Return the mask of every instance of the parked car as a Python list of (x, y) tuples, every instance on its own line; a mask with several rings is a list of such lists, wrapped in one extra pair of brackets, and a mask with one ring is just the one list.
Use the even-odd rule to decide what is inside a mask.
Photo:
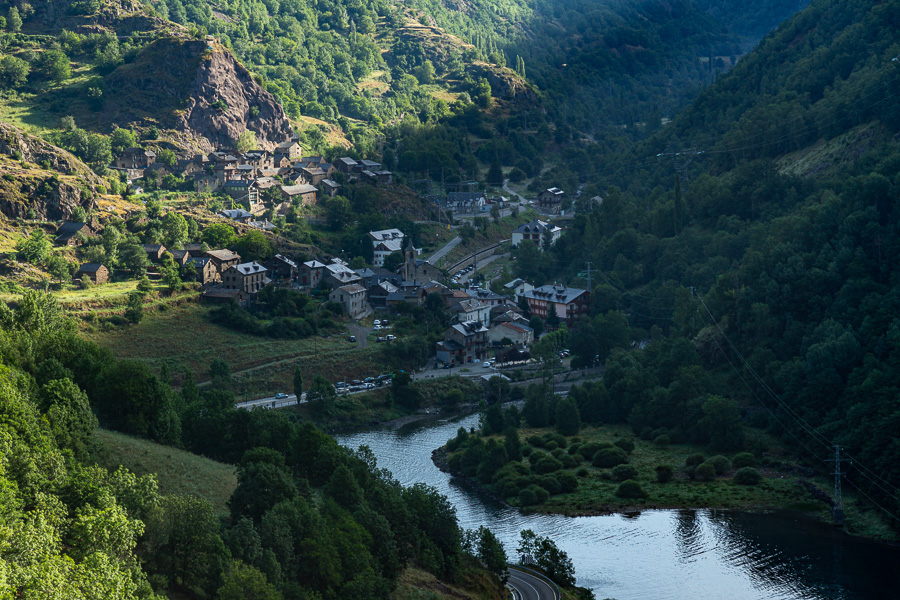
[(365, 383), (364, 385), (364, 389), (373, 389), (376, 387), (374, 383)]
[(373, 321), (373, 325), (377, 327), (376, 328), (380, 325), (381, 325), (381, 321), (376, 319), (376, 320)]
[(383, 327), (379, 324), (376, 324), (373, 329), (376, 330), (381, 330), (382, 328)]
[(365, 383), (373, 383), (375, 382), (375, 378), (373, 377), (367, 377), (362, 381)]
[(388, 334), (385, 338), (386, 341), (391, 341), (396, 339), (396, 336), (392, 334)]
[(275, 396), (276, 399), (283, 399), (288, 397), (288, 395), (284, 393), (277, 393)]
[(383, 337), (377, 337), (376, 341), (377, 343), (384, 342), (385, 340), (385, 338)]
[(352, 380), (351, 383), (352, 386), (357, 386), (362, 384), (362, 381), (360, 380)]
[(356, 337), (355, 335), (351, 335), (350, 337), (349, 335), (349, 341), (352, 342), (357, 342)]
[(484, 368), (490, 368), (492, 364), (486, 361), (482, 363)]
[(342, 381), (335, 383), (334, 387), (337, 389), (341, 389), (346, 388), (348, 384), (345, 382)]

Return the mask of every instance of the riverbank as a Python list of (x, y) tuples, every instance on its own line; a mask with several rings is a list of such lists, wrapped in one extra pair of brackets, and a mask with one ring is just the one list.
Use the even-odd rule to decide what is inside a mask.
[[(549, 430), (525, 429), (519, 431), (522, 461), (504, 461), (501, 466), (487, 464), (497, 460), (497, 447), (504, 444), (503, 437), (470, 435), (464, 441), (456, 440), (432, 453), (432, 458), (438, 468), (457, 477), (468, 486), (505, 505), (531, 513), (559, 514), (569, 516), (589, 516), (632, 513), (652, 509), (728, 509), (758, 511), (785, 509), (803, 512), (819, 519), (829, 519), (830, 498), (807, 477), (808, 470), (790, 462), (783, 451), (771, 445), (764, 461), (749, 454), (713, 455), (702, 447), (691, 445), (660, 445), (633, 438), (628, 427), (584, 427), (579, 435), (566, 437)], [(735, 479), (736, 473), (747, 465), (760, 481)], [(596, 453), (608, 448), (609, 462), (595, 458)]]

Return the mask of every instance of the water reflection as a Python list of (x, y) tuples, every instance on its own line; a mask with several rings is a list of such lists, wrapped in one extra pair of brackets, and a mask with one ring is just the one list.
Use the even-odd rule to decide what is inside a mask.
[(388, 468), (403, 485), (424, 481), (446, 495), (456, 508), (461, 526), (471, 529), (485, 524), (496, 533), (513, 557), (520, 530), (530, 528), (540, 535), (551, 537), (573, 559), (579, 584), (593, 589), (599, 598), (626, 600), (785, 599), (862, 600), (898, 597), (900, 579), (895, 571), (900, 551), (846, 537), (827, 526), (809, 522), (786, 514), (751, 514), (710, 510), (647, 511), (633, 514), (575, 518), (553, 515), (522, 515), (479, 494), (440, 471), (431, 462), (431, 452), (456, 434), (457, 427), (475, 427), (478, 417), (472, 416), (455, 421), (409, 426), (398, 431), (378, 430), (338, 436), (339, 442), (351, 448), (368, 444), (377, 458), (379, 467)]

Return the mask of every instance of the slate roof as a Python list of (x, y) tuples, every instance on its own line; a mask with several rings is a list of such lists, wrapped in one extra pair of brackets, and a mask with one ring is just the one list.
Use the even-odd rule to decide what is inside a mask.
[(80, 273), (91, 273), (96, 272), (102, 267), (104, 267), (104, 265), (100, 263), (86, 263), (81, 265), (78, 271)]

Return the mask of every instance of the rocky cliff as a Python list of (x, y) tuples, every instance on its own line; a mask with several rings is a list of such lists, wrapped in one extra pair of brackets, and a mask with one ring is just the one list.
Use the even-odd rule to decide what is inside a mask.
[(66, 219), (79, 206), (90, 208), (101, 181), (87, 166), (70, 153), (7, 124), (0, 123), (0, 213), (10, 218), (39, 218), (49, 220)]
[(173, 131), (173, 136), (179, 144), (192, 151), (209, 151), (222, 147), (231, 147), (244, 130), (254, 131), (259, 148), (270, 150), (291, 136), (291, 127), (283, 108), (272, 95), (261, 87), (227, 49), (213, 41), (162, 38), (147, 46), (132, 63), (119, 67), (106, 77), (107, 88), (117, 92), (109, 96), (114, 99), (103, 108), (108, 119), (121, 125), (128, 123), (153, 124)]

